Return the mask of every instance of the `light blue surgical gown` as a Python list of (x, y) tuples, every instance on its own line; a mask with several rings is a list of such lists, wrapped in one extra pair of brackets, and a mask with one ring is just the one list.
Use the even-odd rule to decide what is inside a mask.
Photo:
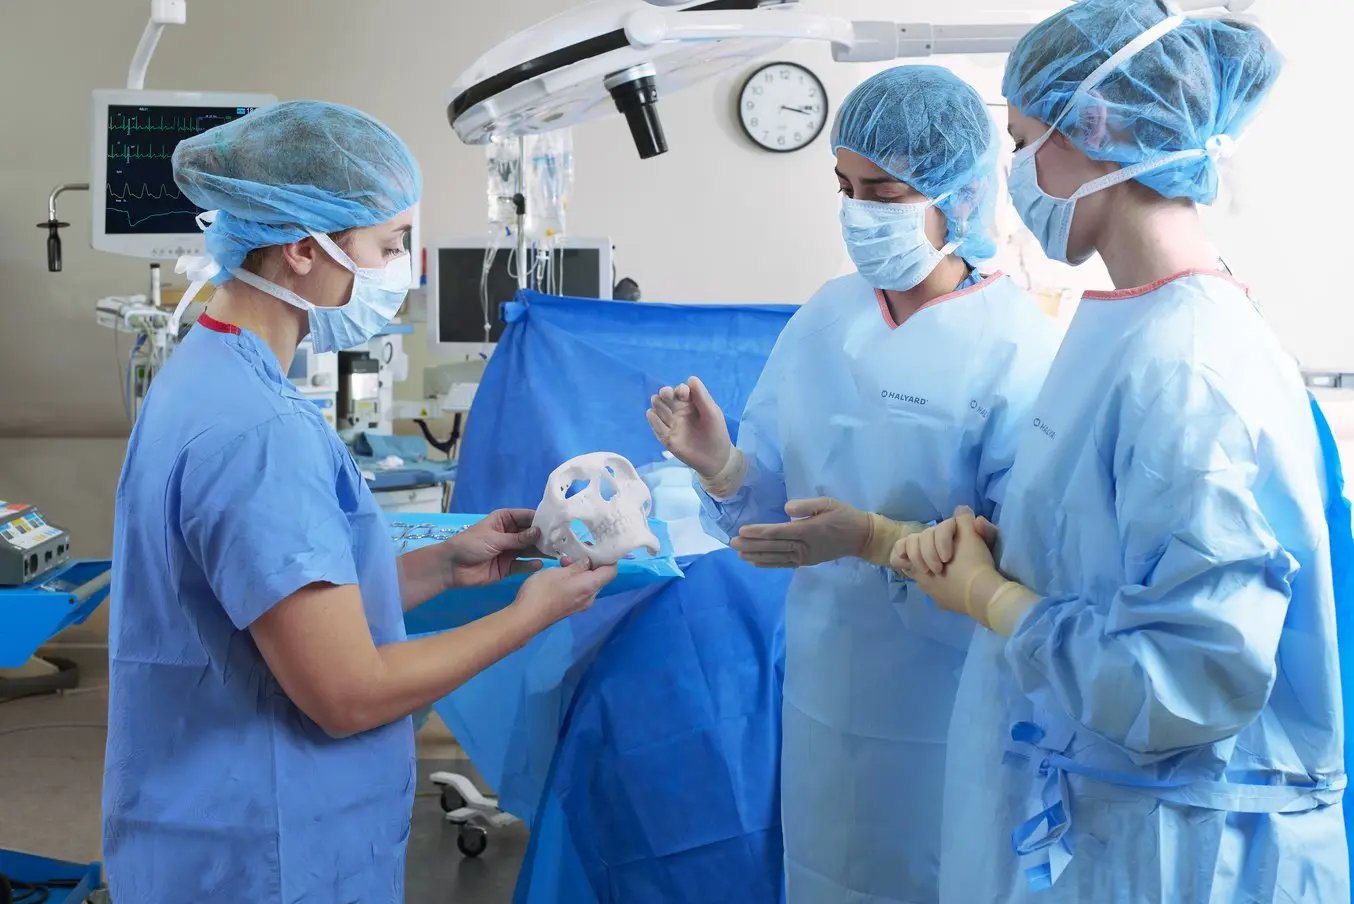
[(1348, 902), (1349, 873), (1340, 799), (1344, 780), (1341, 704), (1330, 549), (1325, 517), (1326, 467), (1301, 375), (1239, 285), (1219, 274), (1192, 273), (1135, 291), (1085, 296), (1024, 430), (1000, 519), (1002, 570), (1043, 597), (1019, 621), (1009, 641), (983, 629), (976, 633), (959, 691), (949, 744), (941, 900), (947, 904), (1073, 904)]
[[(719, 503), (704, 495), (708, 517), (726, 536), (751, 523), (783, 522), (786, 499), (825, 496), (899, 520), (928, 522), (948, 516), (961, 503), (991, 517), (999, 505), (1018, 434), (1057, 346), (1058, 326), (1008, 277), (973, 278), (956, 293), (934, 301), (895, 328), (880, 297), (856, 274), (829, 283), (787, 323), (747, 405), (737, 441), (748, 462), (748, 477), (737, 495)], [(936, 899), (945, 740), (957, 683), (972, 629), (969, 621), (941, 610), (909, 584), (893, 584), (884, 570), (852, 558), (795, 571), (786, 600), (786, 668), (783, 711), (782, 804), (789, 904), (929, 904)]]
[(403, 901), (404, 860), (415, 780), (414, 732), (408, 719), (344, 740), (331, 739), (284, 695), (251, 638), (248, 627), (275, 604), (313, 582), (360, 586), (373, 639), (380, 645), (405, 638), (394, 550), (381, 512), (337, 435), (281, 372), (277, 359), (258, 337), (207, 319), (194, 327), (156, 379), (131, 438), (117, 496), (110, 635), (110, 710), (103, 799), (105, 863), (115, 902), (209, 902), (213, 904), (395, 904)]

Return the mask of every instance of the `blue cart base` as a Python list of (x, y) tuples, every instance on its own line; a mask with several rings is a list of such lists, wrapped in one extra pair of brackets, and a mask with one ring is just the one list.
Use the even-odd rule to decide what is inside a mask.
[[(10, 884), (15, 901), (43, 900), (45, 904), (80, 904), (102, 885), (100, 863), (80, 864), (60, 861), (18, 852), (0, 850), (0, 896), (3, 896), (6, 881)], [(43, 899), (42, 890), (48, 893)]]

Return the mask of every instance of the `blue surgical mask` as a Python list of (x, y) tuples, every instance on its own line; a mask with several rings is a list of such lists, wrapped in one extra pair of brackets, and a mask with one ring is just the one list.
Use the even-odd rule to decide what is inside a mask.
[(932, 201), (908, 204), (880, 203), (843, 198), (841, 214), (843, 237), (849, 254), (859, 273), (873, 288), (897, 291), (907, 291), (917, 286), (933, 272), (943, 259), (954, 251), (958, 243), (952, 243), (937, 249), (925, 233), (927, 211), (944, 197)]
[(337, 262), (354, 274), (351, 296), (346, 303), (337, 307), (318, 306), (288, 290), (242, 268), (230, 271), (234, 277), (264, 292), (307, 312), (313, 349), (318, 353), (355, 349), (365, 345), (388, 325), (403, 304), (412, 283), (411, 259), (406, 253), (379, 268), (359, 268), (332, 239), (322, 233), (310, 232), (311, 236)]

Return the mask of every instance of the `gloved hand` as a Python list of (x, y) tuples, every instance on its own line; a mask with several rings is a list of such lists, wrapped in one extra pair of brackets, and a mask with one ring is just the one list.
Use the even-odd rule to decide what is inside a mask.
[(895, 548), (890, 566), (909, 577), (943, 609), (968, 616), (988, 628), (1009, 637), (1020, 617), (1039, 598), (1032, 591), (1006, 578), (996, 569), (990, 545), (996, 541), (996, 529), (985, 519), (976, 518), (971, 508), (962, 506), (956, 510), (954, 518), (919, 533), (906, 537)]
[(922, 525), (913, 522), (899, 523), (873, 513), (864, 513), (833, 498), (788, 501), (784, 511), (793, 520), (787, 523), (744, 526), (731, 544), (745, 561), (763, 568), (790, 568), (811, 566), (848, 557), (859, 557), (878, 565), (886, 565), (889, 553), (906, 534), (922, 530)]
[[(923, 568), (936, 577), (945, 573), (945, 567), (954, 559), (959, 525), (957, 518), (960, 511), (972, 513), (967, 507), (960, 507), (956, 512), (956, 517), (944, 521), (913, 536), (909, 536), (892, 551), (890, 566), (897, 571), (906, 571), (897, 563), (902, 562), (910, 568)], [(974, 529), (984, 541), (990, 550), (995, 549), (999, 529), (984, 517), (978, 517), (973, 520)]]
[(745, 474), (741, 453), (733, 444), (722, 412), (700, 380), (693, 376), (685, 383), (672, 387), (663, 387), (658, 394), (651, 397), (651, 407), (646, 416), (655, 435), (667, 450), (697, 473), (708, 491), (719, 497), (727, 497), (737, 491)]

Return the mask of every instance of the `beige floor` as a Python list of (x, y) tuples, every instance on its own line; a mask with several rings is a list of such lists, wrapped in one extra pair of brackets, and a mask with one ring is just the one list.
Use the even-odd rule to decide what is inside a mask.
[[(76, 656), (65, 650), (62, 655), (79, 660), (82, 668), (82, 686), (65, 695), (30, 698), (0, 703), (0, 849), (17, 850), (68, 861), (91, 862), (100, 859), (100, 803), (107, 710), (107, 671), (99, 656)], [(430, 760), (465, 760), (464, 753), (436, 715), (418, 736), (418, 756)]]

